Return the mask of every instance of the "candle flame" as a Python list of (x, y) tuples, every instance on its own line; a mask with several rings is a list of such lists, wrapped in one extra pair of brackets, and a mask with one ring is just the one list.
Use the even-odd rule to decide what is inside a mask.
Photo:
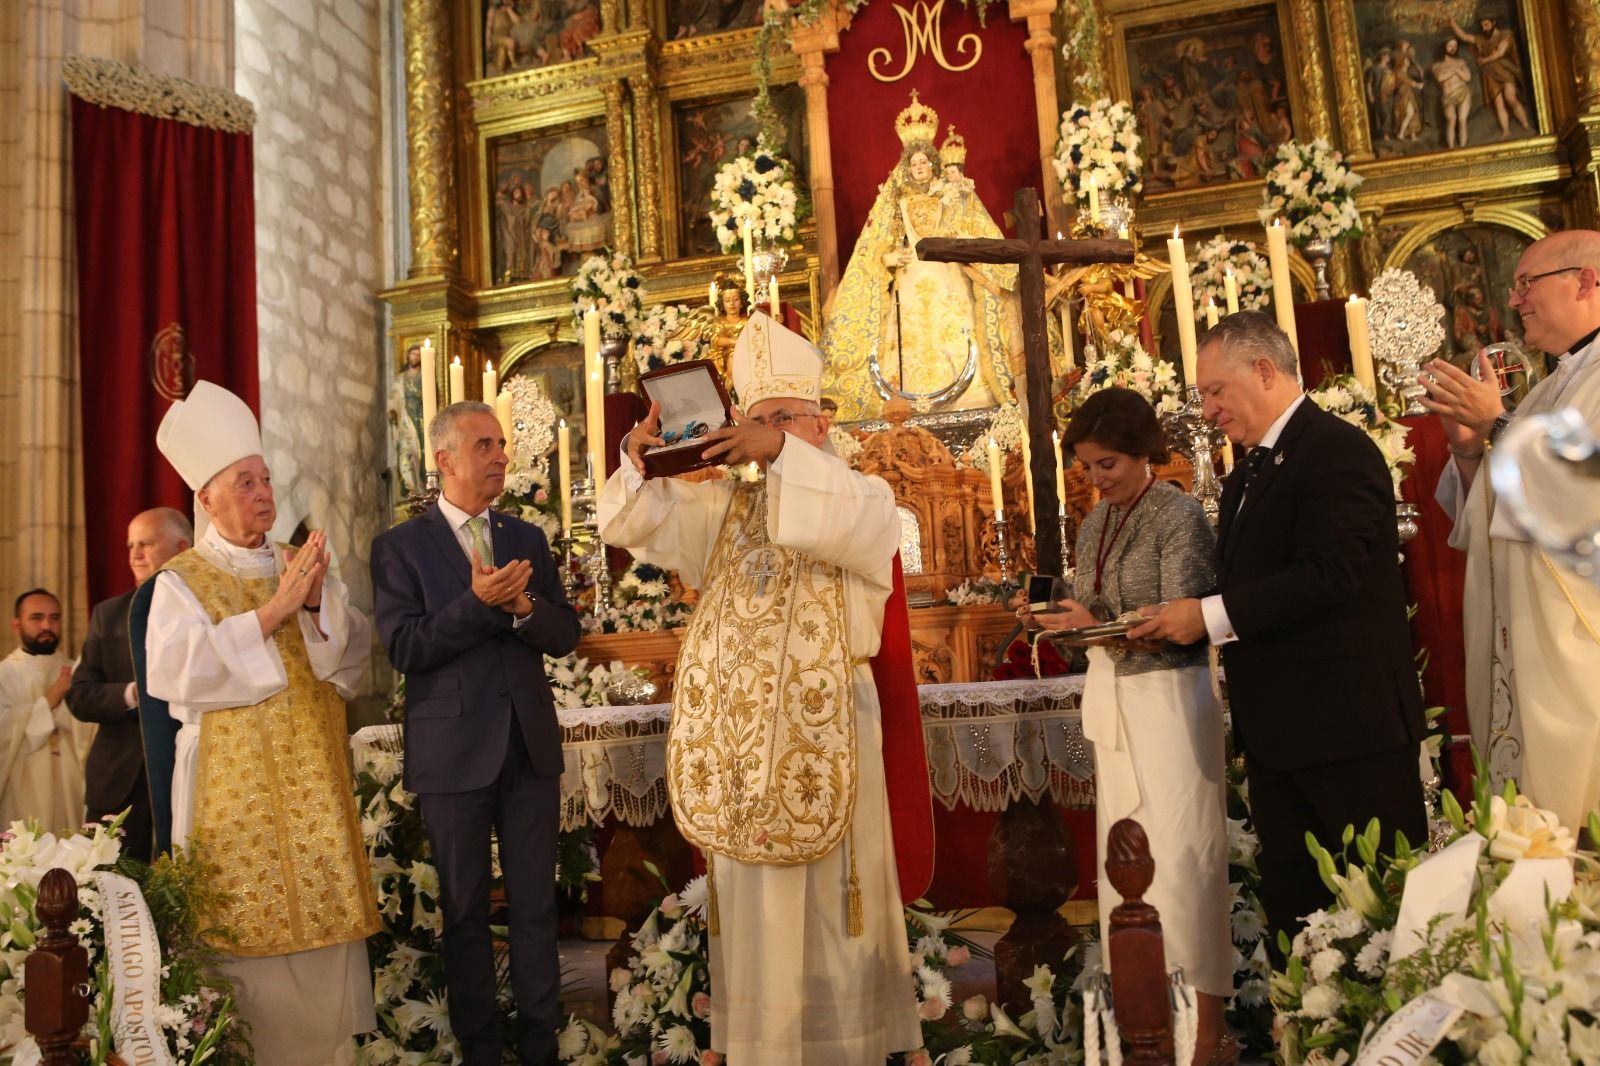
[(997, 442), (994, 436), (991, 435), (988, 439), (988, 446), (992, 448), (993, 447), (997, 447)]
[(1052, 430), (1052, 434), (1054, 442), (1059, 447), (1061, 438), (1060, 431), (1058, 430)]
[(495, 370), (492, 361), (493, 360), (486, 360), (485, 367), (485, 371), (491, 373)]
[(559, 420), (558, 425), (560, 429), (566, 429), (567, 425), (566, 420), (563, 418)]
[(1225, 269), (1225, 275), (1228, 277), (1234, 277), (1234, 271), (1231, 266), (1227, 266)]
[(1351, 294), (1349, 298), (1349, 303), (1353, 304), (1357, 303), (1361, 299), (1355, 294)]
[(432, 343), (431, 336), (423, 339), (422, 346), (425, 349), (432, 349)]
[(1175, 224), (1173, 232), (1173, 239), (1180, 239), (1180, 230), (1179, 225)]
[(1272, 223), (1272, 227), (1280, 227), (1281, 229), (1282, 223), (1281, 218), (1275, 217)]
[(461, 359), (459, 355), (456, 355), (452, 360), (451, 366), (461, 366)]

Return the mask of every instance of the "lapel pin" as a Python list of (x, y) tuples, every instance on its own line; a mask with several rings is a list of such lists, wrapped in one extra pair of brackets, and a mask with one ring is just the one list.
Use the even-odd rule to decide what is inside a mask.
[(1284, 461), (1285, 456), (1284, 453), (1278, 453), (1274, 458), (1274, 465), (1281, 465)]

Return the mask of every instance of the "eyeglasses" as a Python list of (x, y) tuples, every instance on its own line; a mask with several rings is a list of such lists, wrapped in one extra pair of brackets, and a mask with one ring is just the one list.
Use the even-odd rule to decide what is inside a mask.
[(1510, 287), (1510, 292), (1514, 295), (1520, 297), (1525, 296), (1534, 282), (1540, 279), (1568, 272), (1581, 271), (1584, 267), (1570, 266), (1532, 275), (1520, 276), (1514, 279)]
[(779, 411), (769, 416), (753, 416), (752, 421), (762, 425), (780, 429), (788, 425), (794, 420), (800, 418), (818, 418), (823, 417), (819, 413)]

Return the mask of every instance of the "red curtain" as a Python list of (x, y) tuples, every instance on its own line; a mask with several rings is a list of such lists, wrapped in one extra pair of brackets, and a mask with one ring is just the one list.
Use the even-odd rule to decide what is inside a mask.
[(126, 522), (140, 510), (165, 504), (189, 512), (193, 498), (179, 476), (155, 449), (156, 428), (169, 405), (202, 378), (226, 386), (258, 409), (257, 337), (252, 137), (247, 133), (230, 133), (72, 99), (71, 111), (80, 325), (80, 372), (86, 483), (85, 518), (89, 593), (94, 603), (131, 587), (125, 548)]
[(841, 48), (827, 59), (829, 124), (834, 157), (835, 200), (841, 267), (847, 262), (879, 187), (899, 161), (901, 146), (894, 130), (894, 119), (910, 102), (910, 90), (918, 89), (921, 102), (937, 110), (940, 124), (935, 146), (943, 142), (952, 123), (968, 144), (967, 173), (974, 181), (977, 193), (1004, 231), (1014, 235), (1004, 216), (1011, 211), (1017, 188), (1042, 186), (1031, 63), (1024, 48), (1026, 25), (1011, 22), (998, 4), (989, 11), (986, 27), (964, 6), (949, 2), (942, 5), (941, 38), (945, 60), (956, 67), (970, 60), (972, 51), (956, 51), (962, 34), (977, 33), (982, 43), (981, 57), (970, 69), (955, 73), (942, 68), (932, 55), (920, 54), (907, 77), (887, 83), (876, 80), (869, 71), (869, 52), (886, 48), (889, 58), (879, 58), (875, 69), (896, 74), (904, 64), (907, 38), (897, 4), (867, 4), (840, 38)]

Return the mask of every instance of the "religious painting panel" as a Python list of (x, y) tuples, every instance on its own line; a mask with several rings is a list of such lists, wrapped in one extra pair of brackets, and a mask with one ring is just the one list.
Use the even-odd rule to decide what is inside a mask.
[(1276, 5), (1268, 4), (1210, 13), (1200, 13), (1126, 28), (1121, 44), (1129, 97), (1137, 116), (1145, 160), (1145, 193), (1190, 189), (1262, 177), (1272, 152), (1295, 134), (1293, 92)]
[(611, 243), (614, 218), (609, 175), (609, 143), (603, 121), (560, 131), (536, 130), (496, 139), (489, 147), (490, 247), (494, 286), (544, 280), (575, 274), (582, 259)]
[(486, 78), (502, 76), (580, 59), (588, 53), (587, 42), (602, 29), (599, 0), (487, 0), (481, 6), (481, 75)]
[(397, 503), (403, 502), (409, 494), (423, 492), (426, 435), (422, 417), (421, 336), (400, 339), (396, 362), (391, 368), (386, 403), (386, 413), (388, 429), (390, 482)]
[(764, 5), (762, 0), (664, 0), (665, 16), (662, 38), (666, 40), (678, 40), (704, 35), (758, 27), (761, 23)]
[[(1446, 311), (1446, 338), (1440, 354), (1464, 369), (1470, 369), (1480, 348), (1505, 340), (1521, 346), (1524, 334), (1520, 316), (1509, 307), (1510, 288), (1519, 257), (1532, 241), (1528, 236), (1498, 225), (1467, 224), (1438, 233), (1412, 252), (1403, 265), (1434, 291)], [(1539, 353), (1528, 353), (1527, 385), (1543, 376), (1545, 362)], [(1509, 399), (1520, 399), (1523, 389)]]
[[(712, 102), (692, 101), (673, 108), (674, 146), (678, 170), (680, 254), (688, 256), (720, 253), (709, 217), (716, 174), (725, 163), (754, 150), (759, 130), (751, 111), (754, 94)], [(797, 85), (773, 87), (769, 95), (783, 131), (782, 149), (793, 167), (803, 195), (809, 183), (804, 93)]]
[(1381, 159), (1492, 144), (1539, 134), (1539, 120), (1533, 90), (1535, 71), (1528, 52), (1528, 33), (1518, 0), (1353, 0), (1362, 70), (1361, 96), (1365, 102), (1374, 153)]

